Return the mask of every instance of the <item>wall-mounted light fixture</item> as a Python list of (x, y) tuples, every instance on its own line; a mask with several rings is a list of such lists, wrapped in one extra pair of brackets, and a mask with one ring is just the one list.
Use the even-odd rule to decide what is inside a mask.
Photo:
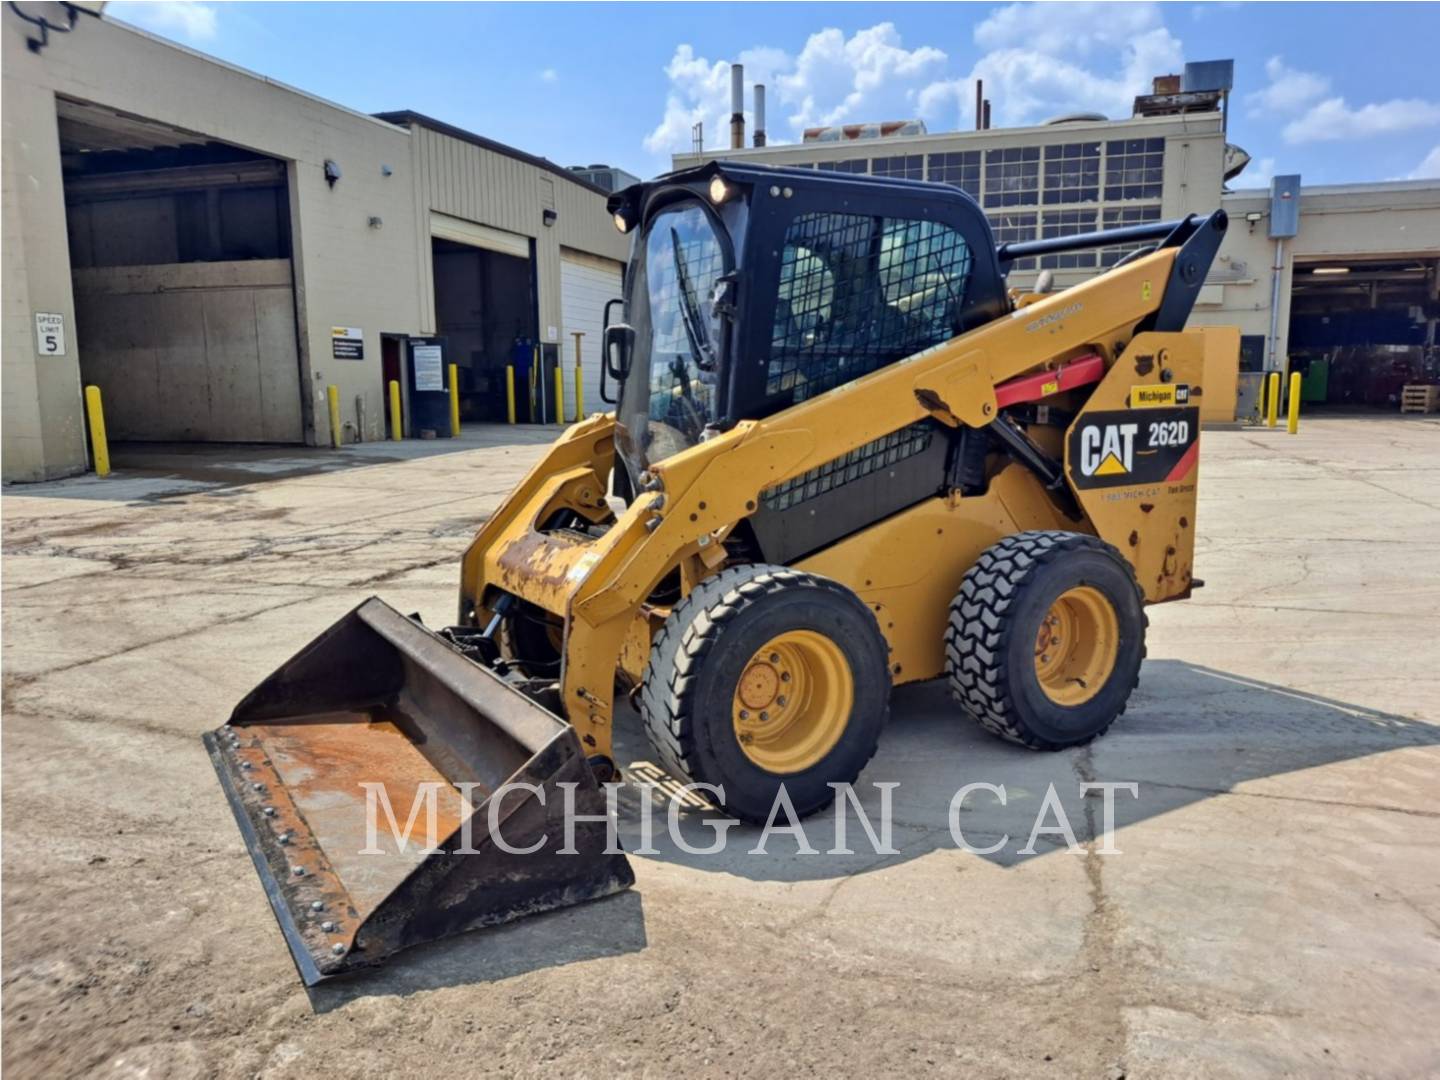
[(74, 29), (80, 11), (98, 17), (103, 4), (97, 4), (93, 2), (66, 2), (61, 4), (66, 17), (65, 25), (50, 22), (47, 17), (29, 14), (12, 0), (7, 4), (15, 15), (25, 22), (37, 28), (39, 36), (27, 36), (27, 46), (32, 53), (40, 53), (49, 43), (49, 33), (69, 33)]
[(542, 211), (542, 218), (543, 224), (547, 227), (552, 227), (558, 219), (558, 214), (556, 210), (547, 208)]
[(369, 216), (368, 221), (368, 226), (373, 229), (380, 229), (383, 225), (383, 219), (379, 216)]
[(391, 166), (387, 164), (382, 164), (380, 170), (382, 176), (388, 177), (393, 174), (393, 170)]
[(329, 186), (333, 189), (334, 185), (341, 177), (341, 169), (337, 162), (330, 159), (326, 159), (323, 164), (323, 168), (324, 176)]

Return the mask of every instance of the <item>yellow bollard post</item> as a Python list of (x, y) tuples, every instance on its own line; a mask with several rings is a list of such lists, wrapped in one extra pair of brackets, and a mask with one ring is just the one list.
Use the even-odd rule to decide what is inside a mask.
[(84, 393), (87, 409), (90, 434), (96, 474), (101, 477), (109, 476), (111, 470), (108, 451), (108, 443), (104, 421), (100, 390), (97, 386), (91, 385), (86, 387)]
[(389, 398), (391, 421), (391, 439), (399, 442), (403, 437), (400, 386), (398, 381), (392, 380), (389, 384)]
[(555, 395), (555, 423), (561, 425), (566, 424), (564, 405), (564, 376), (562, 364), (557, 363), (554, 373)]
[(1301, 399), (1302, 375), (1298, 372), (1292, 372), (1290, 379), (1290, 395), (1288, 405), (1287, 430), (1289, 434), (1298, 434), (1298, 429)]
[(1268, 378), (1267, 401), (1266, 405), (1267, 411), (1267, 426), (1273, 428), (1277, 426), (1278, 418), (1281, 383), (1281, 374), (1277, 371), (1269, 374)]
[(516, 410), (514, 365), (506, 365), (507, 417), (508, 423), (512, 425), (516, 424)]
[(575, 398), (574, 421), (579, 422), (583, 416), (583, 383), (582, 360), (582, 349), (581, 342), (586, 333), (571, 331), (575, 346), (574, 369), (574, 386)]
[(327, 386), (327, 395), (332, 444), (333, 448), (341, 448), (343, 444), (343, 436), (341, 424), (338, 387), (332, 384)]
[(450, 389), (450, 410), (451, 432), (452, 437), (459, 437), (461, 430), (459, 389), (458, 391), (458, 365), (453, 363), (449, 365)]

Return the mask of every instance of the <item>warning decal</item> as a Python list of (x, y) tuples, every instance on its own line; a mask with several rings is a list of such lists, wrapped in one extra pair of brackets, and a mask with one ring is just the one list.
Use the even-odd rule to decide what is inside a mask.
[(1066, 465), (1071, 481), (1078, 490), (1154, 483), (1179, 478), (1174, 474), (1183, 461), (1194, 457), (1188, 453), (1196, 445), (1199, 433), (1199, 409), (1192, 407), (1152, 408), (1146, 409), (1142, 416), (1126, 410), (1082, 414), (1071, 429), (1067, 441)]
[(1156, 384), (1135, 386), (1131, 388), (1129, 401), (1132, 408), (1152, 408), (1185, 405), (1189, 402), (1189, 386), (1182, 384)]

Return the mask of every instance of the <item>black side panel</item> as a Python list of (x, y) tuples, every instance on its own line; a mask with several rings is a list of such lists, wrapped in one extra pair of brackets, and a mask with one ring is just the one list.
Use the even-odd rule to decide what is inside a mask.
[(948, 428), (928, 419), (899, 430), (762, 493), (758, 509), (749, 521), (765, 562), (784, 565), (790, 563), (945, 490), (950, 442)]

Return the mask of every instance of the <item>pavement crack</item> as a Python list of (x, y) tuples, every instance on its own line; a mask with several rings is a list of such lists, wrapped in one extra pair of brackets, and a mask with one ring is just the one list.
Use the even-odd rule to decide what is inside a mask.
[(1186, 784), (1145, 781), (1147, 786), (1186, 791), (1215, 796), (1231, 796), (1262, 799), (1383, 812), (1440, 820), (1440, 812), (1387, 805), (1341, 800), (1322, 799), (1310, 797), (1227, 789), (1220, 789)]
[[(1111, 908), (1104, 881), (1104, 856), (1100, 854), (1101, 834), (1096, 821), (1096, 799), (1082, 795), (1084, 827), (1085, 831), (1083, 865), (1088, 885), (1090, 908), (1082, 932), (1081, 959), (1086, 968), (1081, 977), (1094, 989), (1087, 996), (1097, 1011), (1095, 1033), (1102, 1040), (1107, 1056), (1118, 1062), (1127, 1044), (1125, 1011), (1129, 1003), (1124, 983), (1131, 964), (1120, 956), (1116, 914)], [(1093, 745), (1087, 743), (1075, 752), (1071, 765), (1084, 794), (1085, 786), (1098, 783), (1093, 758)]]
[(231, 625), (290, 607), (311, 602), (317, 597), (308, 595), (251, 611), (223, 618), (201, 627), (191, 627), (131, 645), (121, 649), (70, 663), (25, 674), (20, 685), (32, 683), (51, 676), (130, 654), (139, 650), (193, 636), (214, 629)]

